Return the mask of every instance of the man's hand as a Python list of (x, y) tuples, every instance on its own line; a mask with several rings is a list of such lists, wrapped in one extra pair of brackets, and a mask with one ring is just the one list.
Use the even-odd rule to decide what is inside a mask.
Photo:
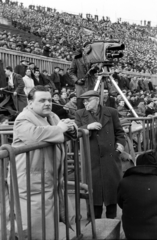
[(85, 81), (84, 79), (80, 79), (78, 80), (77, 80), (76, 84), (80, 85), (84, 85)]
[(13, 92), (13, 95), (16, 96), (17, 96), (17, 92)]
[(5, 88), (0, 88), (0, 91), (3, 91), (4, 89)]
[(87, 129), (90, 130), (101, 130), (102, 126), (101, 123), (97, 122), (94, 122), (92, 123), (88, 125), (87, 124)]
[(68, 127), (68, 131), (71, 130), (69, 131), (74, 130), (74, 120), (72, 120), (68, 118), (66, 119), (64, 119), (60, 120), (67, 124)]
[(64, 122), (61, 120), (60, 120), (57, 125), (59, 127), (62, 129), (63, 133), (67, 131), (68, 131), (68, 124)]

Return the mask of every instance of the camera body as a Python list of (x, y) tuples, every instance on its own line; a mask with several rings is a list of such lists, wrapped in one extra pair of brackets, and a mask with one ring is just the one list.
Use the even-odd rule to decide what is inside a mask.
[(86, 55), (85, 55), (87, 63), (112, 63), (113, 59), (118, 58), (122, 58), (123, 56), (123, 52), (121, 52), (125, 49), (125, 45), (118, 40), (108, 40), (104, 41), (97, 41), (92, 43), (88, 43), (85, 47), (85, 50), (84, 48)]

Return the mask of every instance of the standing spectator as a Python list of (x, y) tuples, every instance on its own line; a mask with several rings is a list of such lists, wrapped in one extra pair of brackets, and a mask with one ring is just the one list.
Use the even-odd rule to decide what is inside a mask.
[(80, 96), (84, 101), (85, 109), (78, 110), (76, 113), (75, 120), (79, 128), (88, 129), (90, 132), (90, 145), (92, 172), (93, 194), (94, 206), (95, 218), (101, 218), (102, 213), (103, 209), (103, 203), (106, 207), (106, 218), (116, 218), (117, 200), (117, 188), (122, 176), (122, 167), (121, 162), (119, 158), (120, 153), (124, 151), (125, 141), (124, 132), (122, 128), (118, 117), (118, 113), (116, 109), (101, 106), (98, 92), (92, 90), (88, 91)]
[[(57, 142), (58, 146), (56, 149), (56, 159), (53, 159), (53, 151), (51, 146), (47, 147), (44, 149), (38, 149), (31, 152), (30, 157), (30, 171), (31, 187), (30, 191), (31, 207), (31, 225), (32, 239), (43, 240), (42, 231), (42, 221), (41, 210), (42, 206), (41, 181), (41, 169), (42, 167), (41, 162), (44, 157), (45, 161), (45, 183), (44, 187), (45, 201), (45, 224), (46, 240), (55, 239), (54, 228), (54, 188), (53, 161), (56, 161), (58, 174), (57, 185), (58, 190), (57, 192), (58, 196), (59, 206), (64, 205), (63, 193), (63, 174), (62, 170), (64, 165), (63, 160), (65, 156), (65, 151), (63, 143), (64, 141), (64, 134), (67, 134), (72, 137), (76, 138), (76, 129), (72, 121), (66, 119), (61, 121), (58, 116), (51, 111), (52, 106), (51, 95), (48, 89), (42, 86), (35, 86), (30, 92), (28, 96), (28, 107), (21, 113), (19, 115), (15, 121), (14, 128), (14, 137), (13, 146), (18, 147), (22, 145), (30, 145), (33, 143), (46, 142), (50, 143)], [(23, 227), (27, 229), (28, 220), (27, 217), (27, 192), (26, 181), (27, 177), (26, 170), (26, 154), (24, 153), (17, 156), (16, 159), (17, 176), (20, 202), (22, 214), (22, 221)], [(60, 222), (59, 225), (59, 232), (62, 240), (65, 236), (65, 225)], [(69, 207), (69, 222), (71, 222), (73, 217), (74, 217), (71, 203), (68, 199)], [(61, 213), (59, 218), (62, 219)]]
[(25, 76), (26, 70), (28, 66), (28, 61), (26, 59), (22, 59), (20, 62), (21, 64), (16, 66), (14, 70), (15, 73), (20, 74), (23, 78)]
[(79, 98), (80, 95), (89, 90), (90, 90), (94, 89), (95, 83), (95, 78), (94, 74), (87, 74), (90, 69), (90, 63), (89, 65), (86, 61), (86, 55), (89, 50), (89, 47), (88, 42), (84, 44), (84, 46), (83, 51), (79, 51), (72, 61), (69, 73), (71, 77), (75, 84), (76, 90), (77, 99), (77, 103), (78, 109), (84, 108), (84, 106), (82, 102), (82, 99)]
[(66, 87), (66, 83), (64, 81), (64, 76), (63, 78), (64, 72), (65, 71), (61, 68), (60, 67), (59, 72), (60, 80), (61, 88), (64, 87)]
[(24, 91), (26, 95), (27, 97), (30, 91), (34, 86), (34, 82), (32, 78), (31, 77), (31, 70), (29, 69), (27, 69), (24, 78), (23, 76), (24, 85), (25, 83)]
[(54, 71), (51, 76), (51, 80), (52, 80), (56, 87), (60, 92), (61, 89), (61, 85), (60, 81), (59, 70), (60, 68), (59, 67), (55, 67)]
[(24, 86), (25, 86), (21, 75), (14, 73), (12, 67), (8, 66), (5, 70), (5, 73), (8, 78), (8, 86), (2, 89), (8, 90), (12, 92), (11, 96), (16, 110), (20, 113), (27, 104), (27, 100), (26, 96), (24, 92)]
[(42, 76), (45, 80), (45, 83), (47, 86), (48, 84), (51, 89), (52, 95), (53, 93), (53, 92), (56, 88), (54, 83), (51, 78), (48, 74), (47, 70), (43, 70), (41, 74)]
[(66, 86), (72, 90), (74, 90), (75, 86), (74, 82), (71, 77), (69, 73), (70, 69), (68, 67), (67, 70), (65, 74), (63, 75), (64, 81)]

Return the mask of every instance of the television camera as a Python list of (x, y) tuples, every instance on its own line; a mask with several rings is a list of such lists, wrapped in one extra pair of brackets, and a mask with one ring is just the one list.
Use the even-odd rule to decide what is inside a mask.
[(123, 50), (125, 49), (125, 45), (118, 40), (106, 40), (104, 41), (98, 41), (91, 43), (86, 43), (84, 46), (84, 50), (86, 54), (86, 59), (87, 63), (92, 63), (90, 64), (97, 63), (104, 63), (105, 66), (105, 63), (110, 66), (110, 64), (112, 64), (114, 59), (122, 58), (123, 56)]
[[(109, 69), (109, 67), (113, 66), (114, 64), (114, 59), (118, 59), (123, 57), (123, 50), (125, 49), (125, 45), (118, 40), (114, 39), (116, 40), (110, 39), (112, 40), (98, 41), (91, 43), (87, 42), (84, 46), (84, 51), (85, 55), (86, 63), (93, 65), (87, 74), (94, 73), (98, 74), (97, 75), (97, 81), (94, 90), (97, 91), (101, 85), (100, 94), (101, 92), (101, 104), (103, 104), (104, 80), (105, 81), (109, 79), (115, 87), (118, 92), (122, 97), (124, 101), (127, 105), (135, 117), (139, 117), (135, 111), (128, 100), (127, 99), (124, 94), (121, 90), (118, 85), (113, 78)], [(101, 68), (102, 72), (95, 73), (97, 72), (97, 66), (94, 65), (99, 63), (101, 63)]]

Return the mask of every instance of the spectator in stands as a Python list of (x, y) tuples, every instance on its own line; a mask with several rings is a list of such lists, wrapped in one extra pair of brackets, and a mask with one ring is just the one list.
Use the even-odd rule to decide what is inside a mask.
[(20, 112), (22, 111), (25, 106), (26, 108), (27, 103), (27, 99), (25, 94), (24, 91), (24, 85), (25, 87), (23, 80), (22, 81), (22, 76), (13, 72), (13, 70), (11, 66), (7, 66), (5, 70), (5, 73), (8, 78), (8, 86), (0, 89), (2, 90), (6, 90), (11, 92), (11, 98), (9, 102), (7, 104), (13, 105), (12, 104), (12, 102), (17, 111)]
[(119, 185), (118, 190), (118, 204), (122, 210), (122, 222), (125, 235), (127, 239), (157, 239), (157, 233), (156, 229), (157, 221), (157, 210), (156, 206), (157, 198), (156, 188), (157, 182), (157, 162), (156, 153), (151, 152), (145, 153), (138, 156), (136, 162), (136, 167), (131, 168), (126, 171), (122, 180)]
[(36, 69), (34, 72), (34, 84), (35, 86), (40, 85), (44, 86), (47, 85), (47, 81), (42, 75), (41, 73), (40, 75), (40, 71)]
[(48, 74), (47, 70), (43, 70), (41, 75), (42, 75), (44, 79), (45, 77), (45, 83), (47, 86), (48, 84), (51, 89), (52, 95), (53, 93), (53, 92), (56, 88), (54, 83), (51, 78)]
[[(57, 142), (58, 146), (56, 149), (56, 159), (53, 159), (53, 151), (51, 146), (47, 147), (44, 149), (38, 149), (31, 152), (30, 157), (30, 181), (31, 217), (31, 227), (32, 238), (34, 239), (43, 240), (42, 227), (42, 221), (41, 210), (42, 206), (41, 189), (41, 173), (42, 167), (41, 163), (44, 158), (45, 164), (45, 184), (44, 188), (45, 202), (45, 224), (46, 240), (50, 239), (55, 240), (54, 231), (54, 188), (53, 161), (57, 162), (58, 177), (57, 181), (58, 191), (57, 191), (60, 210), (58, 214), (60, 213), (59, 218), (62, 222), (63, 218), (63, 211), (64, 201), (62, 193), (63, 189), (63, 174), (62, 170), (63, 166), (63, 161), (65, 153), (63, 142), (64, 142), (64, 134), (68, 134), (69, 137), (76, 138), (76, 128), (73, 122), (67, 119), (61, 121), (57, 115), (51, 112), (52, 104), (51, 95), (48, 89), (42, 86), (35, 86), (30, 92), (28, 96), (28, 107), (16, 118), (14, 125), (14, 137), (13, 146), (18, 147), (22, 145), (30, 145), (42, 142), (52, 143)], [(27, 229), (28, 224), (27, 213), (27, 206), (26, 167), (26, 154), (24, 153), (16, 156), (16, 162), (18, 185), (21, 209), (22, 213), (22, 220), (23, 228)], [(62, 240), (65, 236), (65, 225), (60, 222), (59, 225), (59, 233)], [(68, 202), (69, 208), (69, 222), (71, 223), (74, 217), (71, 203), (69, 198)], [(28, 235), (26, 230), (27, 237)]]
[(75, 85), (71, 77), (70, 76), (69, 72), (70, 70), (68, 67), (67, 70), (65, 74), (63, 76), (65, 85), (72, 90), (74, 90), (75, 86)]
[(62, 105), (64, 105), (68, 102), (67, 93), (66, 91), (61, 91), (61, 96), (60, 101)]
[(25, 85), (24, 90), (24, 91), (26, 95), (27, 97), (30, 91), (34, 86), (34, 81), (31, 77), (31, 70), (29, 69), (27, 69), (24, 78), (23, 76), (23, 81)]
[(155, 112), (154, 104), (153, 100), (148, 100), (147, 105), (146, 112), (145, 110), (146, 117), (149, 116), (154, 116)]
[(59, 69), (60, 69), (57, 65), (54, 70), (54, 71), (51, 76), (51, 80), (52, 80), (56, 87), (60, 92), (61, 89), (61, 85), (60, 80)]
[(59, 93), (54, 92), (56, 93), (53, 94), (52, 103), (52, 111), (59, 116), (60, 119), (64, 119), (68, 118), (68, 110), (69, 112), (68, 108), (65, 108), (67, 107), (61, 105), (60, 98), (60, 97)]
[(108, 89), (104, 89), (104, 94), (103, 105), (109, 107), (115, 108), (116, 110), (116, 102), (114, 97), (110, 96)]
[(26, 70), (28, 66), (28, 61), (26, 59), (22, 59), (20, 62), (21, 64), (16, 66), (14, 69), (14, 72), (21, 75), (23, 78), (25, 76)]
[(75, 121), (79, 128), (88, 129), (90, 132), (90, 150), (91, 154), (92, 174), (93, 192), (94, 206), (95, 218), (101, 218), (102, 213), (103, 209), (103, 203), (106, 207), (106, 218), (116, 218), (117, 188), (122, 176), (122, 169), (121, 162), (119, 158), (119, 153), (124, 151), (125, 141), (124, 132), (119, 121), (117, 110), (113, 109), (114, 108), (103, 107), (100, 105), (99, 94), (95, 91), (91, 90), (86, 92), (80, 96), (84, 101), (85, 109), (81, 109), (77, 111), (75, 117)]
[(77, 110), (77, 98), (75, 94), (73, 93), (71, 93), (69, 97), (69, 101), (65, 106), (69, 111), (68, 110), (68, 115), (70, 119), (75, 119), (75, 114)]

